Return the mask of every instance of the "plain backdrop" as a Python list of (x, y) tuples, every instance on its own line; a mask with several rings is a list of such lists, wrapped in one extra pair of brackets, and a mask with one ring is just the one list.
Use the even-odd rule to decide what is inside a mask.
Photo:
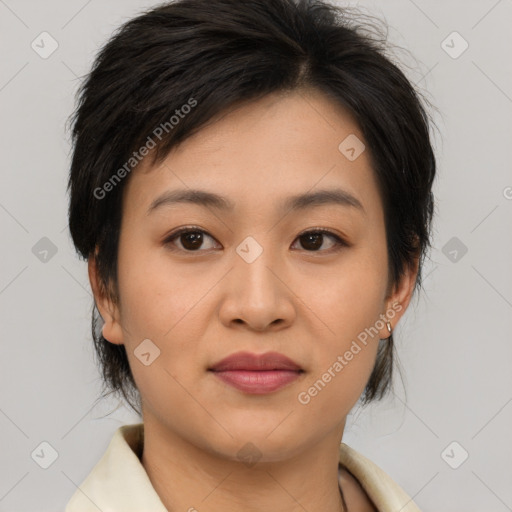
[[(364, 409), (356, 406), (349, 416), (343, 440), (379, 465), (412, 496), (423, 512), (504, 512), (512, 510), (512, 242), (512, 59), (512, 0), (393, 0), (381, 1), (351, 2), (389, 22), (389, 40), (412, 53), (396, 52), (409, 78), (421, 88), (440, 112), (434, 115), (440, 132), (434, 137), (438, 161), (434, 247), (425, 266), (425, 292), (416, 297), (394, 333), (405, 382), (395, 379), (395, 392), (387, 400)], [(76, 256), (67, 228), (67, 182), (70, 146), (65, 124), (74, 107), (74, 95), (82, 76), (88, 72), (96, 53), (115, 28), (155, 2), (140, 0), (30, 0), (0, 0), (0, 41), (2, 54), (0, 75), (1, 147), (0, 223), (2, 244), (0, 272), (1, 349), (0, 368), (0, 512), (62, 511), (68, 499), (103, 454), (116, 428), (139, 419), (115, 399), (95, 403), (101, 386), (90, 334), (91, 295), (86, 264)]]

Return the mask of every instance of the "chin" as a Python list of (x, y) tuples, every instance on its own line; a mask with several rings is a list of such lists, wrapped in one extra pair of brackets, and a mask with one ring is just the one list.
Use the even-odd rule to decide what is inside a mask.
[(274, 462), (284, 461), (293, 457), (301, 450), (304, 439), (296, 439), (287, 428), (278, 433), (276, 428), (272, 433), (272, 429), (248, 428), (246, 424), (244, 429), (237, 432), (229, 431), (233, 436), (228, 439), (224, 436), (221, 442), (217, 443), (210, 438), (208, 438), (209, 449), (219, 456), (229, 460), (245, 462), (248, 467), (252, 467), (255, 463)]

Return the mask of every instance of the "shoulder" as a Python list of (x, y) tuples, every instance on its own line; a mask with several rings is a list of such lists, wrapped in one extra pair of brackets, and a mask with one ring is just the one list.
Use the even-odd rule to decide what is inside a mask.
[[(362, 506), (374, 506), (367, 511), (392, 512), (399, 510), (403, 512), (421, 512), (410, 496), (382, 469), (369, 459), (354, 449), (342, 442), (339, 448), (339, 465), (345, 470), (340, 472), (340, 478), (344, 478), (348, 493), (352, 493), (354, 500), (359, 500)], [(340, 480), (340, 485), (343, 486), (343, 480)], [(368, 503), (364, 504), (366, 499)]]
[(143, 440), (143, 424), (122, 425), (115, 431), (107, 448), (103, 455), (77, 489), (66, 505), (65, 512), (87, 512), (110, 511), (137, 512), (150, 510), (154, 512), (168, 512), (154, 488), (139, 458), (141, 452)]

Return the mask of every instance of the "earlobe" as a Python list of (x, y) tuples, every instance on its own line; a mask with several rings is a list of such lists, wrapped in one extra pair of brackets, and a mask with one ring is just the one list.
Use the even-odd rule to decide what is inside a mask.
[(88, 261), (88, 271), (91, 288), (93, 293), (96, 306), (101, 316), (104, 321), (104, 325), (102, 329), (102, 336), (108, 341), (115, 344), (123, 344), (123, 335), (119, 319), (119, 311), (117, 306), (111, 298), (98, 274), (95, 257), (91, 256)]

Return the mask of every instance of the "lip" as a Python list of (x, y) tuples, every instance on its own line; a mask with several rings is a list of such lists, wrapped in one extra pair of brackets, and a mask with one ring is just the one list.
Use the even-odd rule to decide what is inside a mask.
[(278, 370), (286, 370), (297, 371), (302, 370), (300, 366), (291, 359), (277, 352), (269, 352), (262, 354), (255, 354), (248, 352), (238, 352), (229, 356), (214, 364), (209, 370), (218, 371), (227, 371), (240, 370), (255, 371)]
[(304, 371), (297, 363), (282, 354), (275, 352), (268, 352), (260, 355), (247, 352), (237, 352), (220, 361), (207, 370), (226, 383), (242, 391), (253, 394), (264, 394), (278, 390), (297, 379)]

